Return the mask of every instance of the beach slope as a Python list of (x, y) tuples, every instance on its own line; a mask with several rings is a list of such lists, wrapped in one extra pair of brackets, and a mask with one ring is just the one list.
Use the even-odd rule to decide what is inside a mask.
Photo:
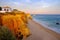
[(60, 34), (58, 34), (50, 30), (45, 28), (41, 25), (32, 20), (28, 19), (28, 26), (30, 29), (32, 35), (26, 39), (29, 40), (60, 40)]

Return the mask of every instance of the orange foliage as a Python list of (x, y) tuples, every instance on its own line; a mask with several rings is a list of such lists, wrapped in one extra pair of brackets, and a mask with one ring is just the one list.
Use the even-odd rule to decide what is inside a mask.
[(32, 17), (28, 12), (26, 15), (28, 19), (32, 19)]
[[(27, 27), (26, 23), (24, 22), (24, 20), (28, 21), (25, 19), (26, 17), (22, 17), (23, 15), (18, 15), (17, 13), (16, 15), (11, 15), (11, 14), (8, 14), (8, 15), (3, 15), (3, 16), (1, 16), (1, 19), (2, 19), (2, 24), (3, 24), (3, 26), (7, 26), (13, 32), (13, 34), (15, 34), (15, 35), (18, 34), (19, 35), (19, 32), (21, 32), (21, 34), (23, 34), (24, 37), (26, 37), (27, 35), (30, 35), (30, 32), (29, 29)], [(24, 19), (24, 20), (21, 19)], [(22, 18), (21, 17), (22, 17)], [(0, 21), (1, 21), (1, 20)]]

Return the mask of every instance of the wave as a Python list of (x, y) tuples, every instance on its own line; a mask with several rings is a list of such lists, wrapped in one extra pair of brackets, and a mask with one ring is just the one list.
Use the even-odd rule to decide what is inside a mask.
[(60, 29), (59, 29), (56, 27), (49, 26), (46, 24), (50, 24), (49, 23), (41, 20), (33, 19), (35, 21), (43, 26), (43, 27), (48, 28), (48, 29), (60, 34)]

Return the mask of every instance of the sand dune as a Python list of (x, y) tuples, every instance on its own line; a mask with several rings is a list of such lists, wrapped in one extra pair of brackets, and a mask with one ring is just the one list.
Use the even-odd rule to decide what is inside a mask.
[(26, 39), (28, 40), (60, 40), (60, 34), (58, 34), (52, 31), (45, 28), (39, 24), (34, 21), (29, 19), (28, 22), (28, 26), (30, 29), (32, 35), (31, 36)]

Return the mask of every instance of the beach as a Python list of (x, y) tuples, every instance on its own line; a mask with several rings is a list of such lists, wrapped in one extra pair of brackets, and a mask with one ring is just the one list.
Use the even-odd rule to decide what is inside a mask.
[(60, 40), (60, 34), (57, 33), (53, 31), (43, 27), (43, 26), (33, 20), (28, 19), (28, 26), (31, 32), (31, 35), (25, 40)]

